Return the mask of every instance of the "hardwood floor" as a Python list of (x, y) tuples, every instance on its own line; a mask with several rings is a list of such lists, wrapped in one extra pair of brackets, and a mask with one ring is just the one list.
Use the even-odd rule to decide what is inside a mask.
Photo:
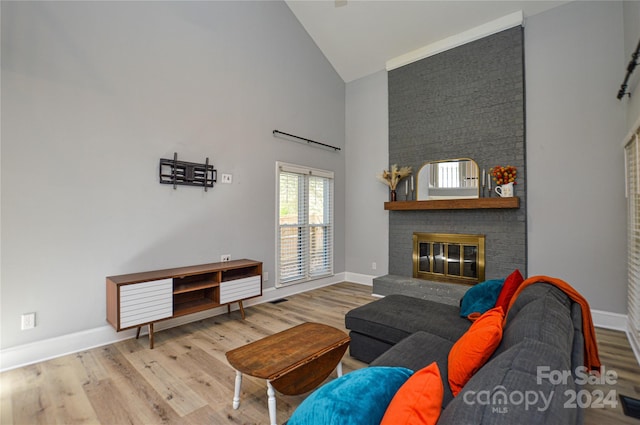
[(617, 404), (615, 408), (608, 407), (602, 408), (591, 408), (585, 409), (585, 425), (617, 424), (624, 425), (640, 425), (640, 420), (625, 416), (619, 398), (620, 394), (639, 399), (640, 395), (640, 368), (624, 332), (596, 328), (596, 335), (601, 363), (609, 370), (614, 371), (618, 375), (616, 385), (608, 385), (599, 383), (595, 385), (585, 385), (584, 389), (593, 395), (600, 389), (606, 396), (611, 390), (615, 391)]
[[(0, 377), (0, 424), (74, 424), (78, 423), (125, 424), (263, 424), (268, 422), (265, 380), (244, 376), (240, 408), (234, 411), (232, 403), (235, 374), (226, 361), (225, 352), (231, 349), (306, 321), (318, 321), (344, 330), (344, 314), (351, 309), (376, 299), (370, 295), (370, 287), (347, 282), (289, 297), (286, 302), (261, 304), (246, 309), (246, 320), (242, 321), (238, 311), (155, 333), (155, 349), (148, 349), (148, 338), (129, 340), (81, 352), (2, 373)], [(601, 360), (608, 368), (620, 374), (617, 384), (611, 387), (619, 393), (638, 398), (640, 394), (640, 369), (622, 332), (597, 329)], [(585, 409), (585, 424), (640, 424), (640, 421), (625, 417), (619, 404), (616, 409)], [(276, 394), (278, 423), (285, 422), (305, 396), (288, 396)], [(346, 354), (343, 363), (345, 373), (367, 366)], [(335, 372), (328, 378), (335, 379)]]

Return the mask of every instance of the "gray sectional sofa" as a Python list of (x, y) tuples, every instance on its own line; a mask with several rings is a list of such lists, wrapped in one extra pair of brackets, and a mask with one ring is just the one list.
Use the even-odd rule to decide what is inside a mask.
[[(582, 424), (583, 411), (571, 405), (570, 394), (580, 389), (575, 382), (576, 369), (584, 364), (584, 343), (581, 308), (556, 287), (546, 283), (536, 283), (525, 288), (517, 298), (508, 313), (501, 343), (485, 365), (470, 379), (457, 396), (453, 397), (447, 380), (448, 354), (455, 341), (469, 328), (471, 322), (459, 316), (459, 307), (401, 295), (391, 295), (347, 312), (345, 323), (351, 335), (350, 355), (373, 366), (402, 366), (416, 371), (435, 361), (439, 367), (445, 388), (441, 414), (438, 424)], [(548, 378), (551, 371), (570, 374), (561, 382)]]

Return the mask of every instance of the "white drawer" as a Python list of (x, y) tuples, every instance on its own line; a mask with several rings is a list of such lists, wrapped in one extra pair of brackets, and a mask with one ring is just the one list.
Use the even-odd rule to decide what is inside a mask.
[(173, 316), (173, 283), (172, 279), (159, 280), (128, 285), (122, 285), (120, 288), (120, 328), (126, 328), (167, 318)]
[(261, 292), (261, 277), (258, 275), (245, 278), (221, 282), (220, 287), (220, 304), (224, 304), (252, 297), (259, 296)]

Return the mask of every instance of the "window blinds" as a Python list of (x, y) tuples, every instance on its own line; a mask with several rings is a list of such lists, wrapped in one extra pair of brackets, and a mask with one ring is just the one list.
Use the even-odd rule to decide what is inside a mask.
[(640, 143), (639, 130), (625, 146), (625, 162), (627, 205), (628, 210), (627, 215), (628, 270), (628, 328), (629, 334), (634, 340), (636, 347), (640, 347)]
[(290, 164), (278, 163), (277, 170), (278, 197), (277, 228), (277, 285), (285, 285), (313, 279), (333, 274), (333, 172), (303, 167)]

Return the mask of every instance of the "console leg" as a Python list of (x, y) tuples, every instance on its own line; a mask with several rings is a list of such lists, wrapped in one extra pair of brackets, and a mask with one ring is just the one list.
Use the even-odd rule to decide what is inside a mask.
[(150, 323), (149, 326), (149, 335), (150, 349), (153, 349), (154, 347), (154, 327), (153, 323)]
[(233, 407), (234, 409), (238, 409), (240, 402), (240, 395), (242, 379), (242, 374), (240, 371), (236, 371), (235, 385), (233, 401)]
[(242, 300), (240, 300), (239, 302), (238, 300), (239, 307), (241, 314), (242, 319), (245, 319), (245, 312), (243, 306)]
[(141, 326), (138, 326), (137, 329), (136, 335), (136, 339), (139, 339), (140, 334), (141, 330)]
[(268, 407), (270, 422), (271, 425), (277, 425), (276, 418), (276, 402), (275, 393), (274, 389), (269, 381), (267, 380)]

